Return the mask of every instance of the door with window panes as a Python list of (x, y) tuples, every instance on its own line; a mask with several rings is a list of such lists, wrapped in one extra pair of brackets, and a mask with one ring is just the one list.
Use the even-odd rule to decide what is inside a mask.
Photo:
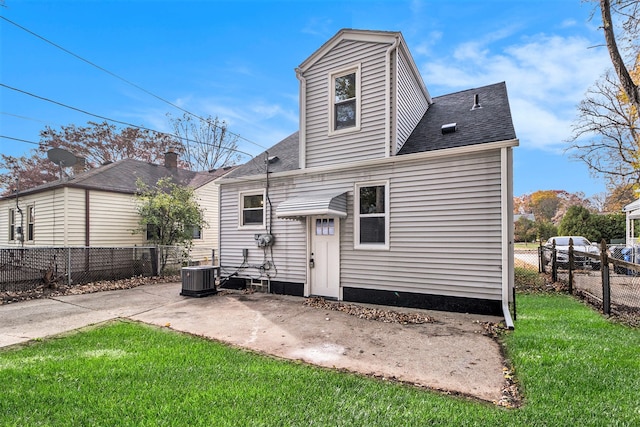
[(310, 218), (311, 253), (309, 258), (310, 284), (310, 294), (313, 295), (339, 299), (340, 261), (340, 219), (336, 218), (320, 216)]

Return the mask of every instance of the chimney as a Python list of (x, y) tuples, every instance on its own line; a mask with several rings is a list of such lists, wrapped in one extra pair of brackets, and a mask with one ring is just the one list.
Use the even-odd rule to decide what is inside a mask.
[(73, 166), (73, 173), (74, 175), (78, 175), (85, 171), (86, 169), (86, 161), (84, 157), (82, 157), (76, 156), (76, 162)]
[(165, 160), (164, 165), (166, 168), (173, 169), (177, 169), (178, 154), (174, 152), (174, 150), (170, 148), (164, 155), (165, 156)]

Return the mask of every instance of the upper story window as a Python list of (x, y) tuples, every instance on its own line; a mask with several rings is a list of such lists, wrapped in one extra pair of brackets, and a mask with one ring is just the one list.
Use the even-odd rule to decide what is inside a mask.
[(264, 194), (264, 190), (257, 190), (259, 191), (241, 192), (240, 195), (240, 214), (239, 223), (240, 227), (253, 228), (263, 228), (265, 223)]
[(389, 249), (389, 229), (388, 182), (375, 182), (373, 183), (356, 184), (355, 193), (355, 224), (355, 247), (362, 249)]
[(330, 74), (331, 95), (330, 134), (346, 131), (360, 130), (360, 65)]

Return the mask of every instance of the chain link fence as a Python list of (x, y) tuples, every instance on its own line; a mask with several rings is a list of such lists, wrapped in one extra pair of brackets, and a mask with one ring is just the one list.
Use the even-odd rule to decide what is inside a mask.
[(630, 316), (640, 319), (640, 262), (640, 247), (629, 247), (622, 245), (616, 245), (608, 246), (603, 243), (598, 247), (588, 248), (589, 252), (579, 251), (571, 246), (566, 249), (560, 249), (553, 246), (540, 246), (538, 251), (539, 271), (550, 274), (553, 282), (561, 281), (567, 284), (570, 293), (581, 296), (606, 314), (613, 314), (621, 316)]
[(97, 281), (126, 279), (137, 276), (154, 276), (164, 274), (175, 274), (184, 265), (189, 265), (189, 253), (181, 247), (161, 246), (163, 247), (49, 247), (27, 248), (0, 248), (0, 292), (15, 292), (32, 290), (40, 286), (52, 287), (57, 284), (76, 285)]

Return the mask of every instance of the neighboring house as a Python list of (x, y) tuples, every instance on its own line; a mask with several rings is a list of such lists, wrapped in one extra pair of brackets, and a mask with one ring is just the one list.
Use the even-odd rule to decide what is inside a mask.
[(212, 251), (218, 249), (218, 187), (214, 181), (229, 170), (219, 169), (211, 173), (185, 170), (177, 168), (177, 154), (170, 152), (165, 155), (165, 164), (161, 166), (137, 160), (127, 159), (104, 165), (79, 174), (4, 197), (0, 201), (0, 246), (22, 246), (29, 247), (56, 246), (117, 247), (150, 244), (145, 233), (133, 234), (133, 230), (140, 227), (136, 204), (137, 179), (152, 187), (162, 177), (172, 177), (175, 182), (194, 188), (197, 199), (204, 211), (209, 228), (194, 231), (192, 259), (211, 262)]
[(532, 213), (528, 213), (526, 214), (514, 214), (513, 217), (514, 223), (518, 221), (521, 218), (523, 218), (533, 222), (535, 222), (535, 215)]
[(512, 147), (518, 146), (504, 82), (431, 98), (400, 32), (341, 30), (295, 70), (300, 83), (300, 129), (253, 160), (227, 174), (220, 182), (220, 240), (222, 276), (232, 282), (266, 287), (271, 292), (306, 296), (315, 295), (340, 300), (504, 315), (511, 324), (507, 305), (513, 294), (513, 246)]
[(638, 239), (634, 237), (635, 235), (635, 220), (640, 218), (640, 200), (637, 200), (627, 205), (622, 209), (626, 216), (626, 227), (625, 242), (626, 246), (633, 246), (637, 243)]

